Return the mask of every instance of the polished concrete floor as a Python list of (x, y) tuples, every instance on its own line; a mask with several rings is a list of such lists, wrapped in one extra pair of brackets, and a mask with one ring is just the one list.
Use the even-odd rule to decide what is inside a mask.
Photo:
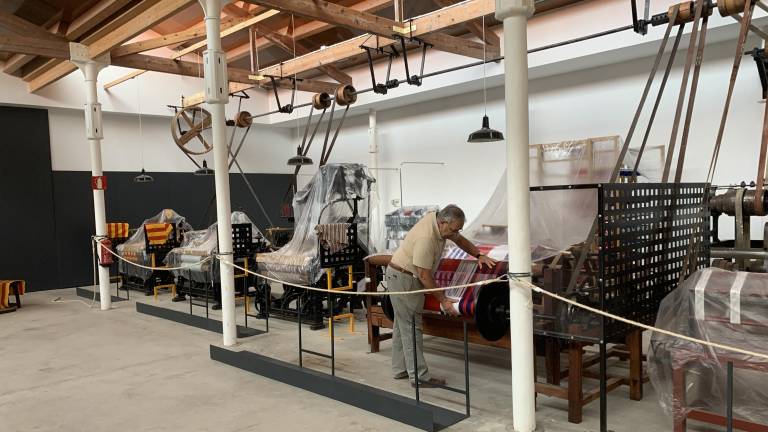
[[(113, 310), (103, 312), (89, 300), (76, 297), (74, 288), (29, 294), (23, 297), (23, 309), (0, 317), (0, 431), (313, 431), (408, 431), (417, 430), (386, 418), (210, 360), (209, 345), (222, 342), (219, 335), (135, 312), (135, 300), (183, 310), (189, 306), (171, 303), (168, 293), (156, 300), (134, 292), (129, 302), (113, 303)], [(452, 431), (512, 431), (510, 381), (508, 351), (470, 346), (472, 417), (448, 429)], [(407, 381), (390, 379), (389, 342), (384, 342), (381, 353), (368, 353), (365, 322), (358, 322), (354, 333), (350, 333), (345, 324), (336, 324), (337, 375), (406, 396), (414, 395)], [(671, 420), (661, 411), (651, 385), (647, 383), (644, 401), (630, 402), (627, 388), (618, 389), (608, 396), (610, 429), (616, 431), (671, 431)], [(244, 340), (235, 348), (257, 352), (297, 364), (297, 324), (273, 319), (270, 333)], [(540, 431), (598, 431), (598, 402), (586, 406), (583, 424), (568, 424), (565, 401), (539, 396), (537, 416)], [(447, 377), (450, 385), (463, 386), (462, 344), (426, 336), (427, 359), (433, 374)], [(423, 392), (424, 400), (457, 411), (463, 410), (463, 396), (432, 389)], [(328, 331), (303, 330), (305, 347), (324, 352), (329, 349)], [(305, 356), (304, 365), (319, 371), (329, 371), (328, 360)], [(238, 305), (238, 320), (242, 323), (242, 305)], [(716, 430), (692, 426), (688, 430)], [(263, 326), (263, 322), (250, 322), (251, 326)]]

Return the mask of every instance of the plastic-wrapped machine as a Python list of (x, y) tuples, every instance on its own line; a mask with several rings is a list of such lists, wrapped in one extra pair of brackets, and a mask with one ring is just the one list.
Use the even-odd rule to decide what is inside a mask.
[[(184, 237), (185, 233), (193, 229), (186, 221), (185, 218), (171, 209), (165, 209), (156, 215), (143, 221), (142, 225), (133, 233), (127, 241), (117, 247), (117, 254), (125, 260), (148, 267), (161, 265), (163, 257), (154, 257), (157, 261), (153, 263), (153, 255), (146, 250), (148, 245), (160, 248), (165, 245), (178, 245)], [(152, 276), (152, 271), (120, 261), (119, 266), (119, 273), (127, 277), (136, 278), (142, 281), (146, 281)]]
[(277, 252), (257, 254), (257, 263), (259, 270), (269, 276), (292, 283), (305, 284), (312, 284), (318, 281), (322, 275), (320, 266), (318, 242), (316, 227), (320, 224), (331, 224), (357, 222), (357, 241), (367, 248), (368, 196), (372, 179), (364, 165), (345, 163), (343, 164), (328, 164), (320, 167), (306, 187), (296, 193), (293, 200), (295, 223), (293, 238)]
[[(201, 283), (219, 280), (219, 262), (215, 259), (204, 260), (218, 250), (217, 222), (206, 229), (187, 232), (180, 246), (171, 250), (165, 258), (165, 264), (171, 267), (187, 267), (182, 270), (171, 270), (173, 276), (189, 279)], [(264, 237), (248, 216), (244, 212), (236, 211), (231, 214), (231, 222), (233, 226), (250, 223), (252, 236), (251, 241), (253, 243), (264, 241)]]
[[(597, 210), (597, 195), (594, 189), (564, 189), (534, 191), (530, 192), (531, 250), (533, 262), (546, 259), (586, 239)], [(546, 144), (530, 145), (530, 186), (562, 186), (608, 182), (621, 150), (621, 139), (617, 136), (612, 136)], [(507, 188), (505, 171), (488, 202), (475, 219), (464, 228), (463, 235), (488, 251), (495, 248), (494, 258), (505, 259), (506, 249), (495, 247), (507, 244)], [(655, 175), (661, 165), (655, 151), (647, 150), (638, 169), (638, 181), (654, 181), (643, 174)], [(633, 168), (636, 156), (630, 151), (625, 159), (625, 165)]]
[[(733, 411), (735, 419), (764, 425), (768, 424), (768, 359), (715, 348), (654, 332), (651, 338), (648, 357), (648, 372), (661, 404), (667, 414), (672, 415), (678, 431), (686, 418), (702, 420), (710, 414), (725, 416), (727, 395), (727, 363), (732, 361), (734, 373), (733, 388)], [(763, 354), (768, 352), (768, 274), (733, 272), (712, 268), (697, 271), (661, 302), (655, 327), (699, 339)]]

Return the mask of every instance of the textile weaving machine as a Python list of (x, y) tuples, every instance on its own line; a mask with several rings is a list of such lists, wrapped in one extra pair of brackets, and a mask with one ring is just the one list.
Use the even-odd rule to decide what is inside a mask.
[[(309, 184), (294, 195), (293, 206), (295, 221), (294, 235), (287, 244), (275, 252), (257, 254), (256, 260), (259, 271), (269, 276), (291, 283), (314, 286), (334, 291), (354, 289), (354, 283), (363, 277), (363, 257), (367, 254), (368, 214), (368, 196), (373, 179), (369, 176), (365, 167), (359, 164), (327, 164), (321, 166)], [(314, 329), (323, 328), (327, 307), (322, 306), (327, 295), (284, 285), (282, 296), (273, 298), (270, 313), (279, 318), (294, 320), (301, 319)], [(338, 295), (332, 309), (334, 316), (350, 299)]]
[[(218, 250), (218, 241), (217, 224), (213, 224), (208, 229), (187, 232), (180, 246), (171, 250), (167, 255), (164, 262), (169, 267), (188, 267), (181, 270), (171, 270), (176, 279), (176, 296), (172, 301), (185, 301), (187, 295), (204, 300), (213, 302), (212, 309), (221, 309), (221, 292), (219, 272), (220, 262), (212, 257)], [(236, 211), (231, 214), (234, 263), (246, 269), (253, 269), (253, 258), (255, 253), (268, 250), (268, 244), (259, 230), (245, 213)], [(235, 289), (240, 298), (244, 299), (247, 307), (248, 288), (253, 285), (254, 277), (235, 269)], [(265, 313), (266, 307), (261, 307), (259, 313)]]
[[(686, 431), (687, 418), (718, 425), (725, 425), (730, 387), (734, 429), (749, 431), (768, 431), (768, 414), (765, 409), (768, 404), (768, 361), (760, 357), (710, 347), (654, 332), (649, 348), (648, 361), (651, 380), (659, 395), (659, 400), (666, 413), (672, 416), (674, 432)], [(768, 275), (761, 273), (728, 271), (711, 268), (698, 271), (665, 298), (661, 304), (655, 326), (696, 338), (739, 348), (750, 352), (765, 353), (768, 345), (768, 319), (765, 311), (768, 304)]]
[(159, 267), (170, 250), (180, 245), (186, 232), (193, 230), (183, 217), (171, 209), (165, 209), (156, 215), (144, 221), (139, 229), (135, 230), (128, 240), (116, 247), (117, 254), (130, 263), (119, 261), (119, 274), (122, 279), (122, 287), (143, 291), (147, 295), (156, 294), (157, 289), (164, 288), (175, 290), (173, 275), (168, 272), (150, 270), (129, 264), (133, 263), (148, 267)]

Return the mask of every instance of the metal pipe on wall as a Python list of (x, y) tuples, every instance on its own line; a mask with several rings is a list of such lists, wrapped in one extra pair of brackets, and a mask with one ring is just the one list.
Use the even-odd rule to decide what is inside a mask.
[[(529, 145), (527, 34), (527, 21), (534, 11), (533, 0), (496, 0), (496, 18), (503, 22), (505, 60), (504, 67), (506, 134), (508, 233), (509, 273), (530, 280), (531, 264), (530, 250)], [(510, 280), (510, 299), (511, 378), (512, 384), (513, 429), (519, 432), (532, 432), (536, 429), (535, 408), (535, 378), (534, 371), (532, 294), (530, 290)]]
[[(212, 119), (213, 150), (217, 212), (217, 222), (219, 253), (226, 260), (232, 260), (232, 237), (228, 153), (226, 134), (225, 106), (228, 101), (228, 83), (226, 69), (226, 56), (221, 47), (220, 27), (221, 0), (199, 0), (205, 14), (206, 40), (208, 49), (204, 53), (204, 72), (206, 100)], [(222, 317), (224, 346), (234, 346), (237, 341), (235, 314), (234, 283), (234, 269), (227, 264), (220, 265)]]

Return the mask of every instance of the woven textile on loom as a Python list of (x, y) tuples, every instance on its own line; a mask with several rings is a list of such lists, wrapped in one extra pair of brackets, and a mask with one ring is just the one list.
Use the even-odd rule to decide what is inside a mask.
[(160, 245), (165, 244), (168, 240), (173, 228), (171, 224), (167, 223), (149, 223), (144, 225), (145, 230), (147, 235), (147, 239), (150, 245)]
[(107, 236), (111, 239), (123, 239), (128, 237), (129, 233), (129, 224), (127, 223), (117, 222), (119, 223), (107, 223)]
[(348, 230), (351, 224), (347, 223), (332, 223), (328, 224), (318, 224), (315, 229), (320, 244), (329, 249), (330, 253), (333, 254), (338, 252), (348, 246)]
[[(437, 287), (444, 287), (478, 282), (499, 277), (507, 272), (508, 265), (506, 261), (500, 261), (492, 268), (478, 268), (477, 261), (473, 259), (466, 260), (442, 258), (435, 274), (435, 280)], [(461, 288), (452, 288), (445, 293), (447, 297), (458, 300), (458, 308), (462, 315), (469, 317), (474, 316), (477, 296), (483, 286), (470, 286)], [(440, 302), (432, 295), (426, 295), (424, 309), (434, 311), (440, 311)], [(485, 253), (482, 248), (480, 253)]]
[(9, 308), (9, 297), (13, 288), (15, 288), (20, 296), (25, 293), (25, 281), (21, 280), (0, 280), (0, 308)]

